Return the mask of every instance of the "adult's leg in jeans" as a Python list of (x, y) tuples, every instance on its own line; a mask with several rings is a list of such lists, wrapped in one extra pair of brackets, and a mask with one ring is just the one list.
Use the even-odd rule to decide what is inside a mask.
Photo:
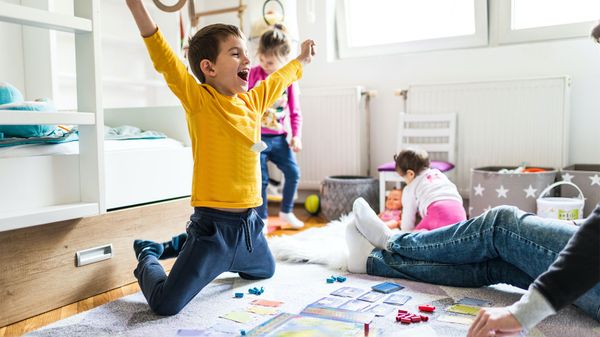
[(271, 146), (268, 140), (271, 137), (265, 137), (265, 141), (268, 145), (268, 148), (263, 151), (260, 155), (261, 175), (262, 176), (261, 189), (263, 204), (255, 209), (262, 219), (268, 219), (268, 210), (267, 189), (269, 181), (268, 162), (269, 154)]
[(228, 268), (231, 262), (231, 257), (226, 253), (228, 249), (225, 243), (214, 239), (216, 229), (214, 223), (205, 223), (192, 222), (187, 229), (188, 238), (173, 267), (168, 276), (156, 258), (150, 255), (140, 261), (134, 273), (138, 280), (143, 293), (153, 311), (160, 315), (172, 315), (176, 314), (211, 281)]
[(525, 289), (532, 283), (533, 278), (513, 265), (503, 261), (499, 258), (492, 259), (484, 262), (460, 264), (448, 264), (430, 261), (416, 260), (383, 250), (374, 249), (367, 261), (367, 274), (387, 277), (400, 278), (435, 284), (459, 287), (481, 287), (501, 283), (505, 283)]
[(283, 196), (281, 204), (281, 212), (286, 213), (292, 212), (293, 208), (293, 200), (298, 184), (300, 176), (300, 169), (296, 162), (295, 157), (284, 136), (280, 136), (276, 137), (273, 137), (272, 149), (270, 155), (270, 159), (282, 172), (284, 176)]
[(544, 272), (555, 259), (578, 228), (563, 221), (541, 218), (509, 206), (502, 206), (493, 209), (475, 218), (454, 225), (441, 228), (432, 231), (398, 235), (388, 240), (388, 250), (406, 257), (418, 260), (434, 261), (443, 263), (456, 264), (483, 262), (495, 258), (499, 258), (528, 273), (533, 278)]
[[(447, 264), (468, 264), (484, 262), (498, 258), (524, 272), (534, 279), (546, 270), (556, 259), (559, 253), (577, 229), (577, 227), (562, 221), (540, 218), (512, 207), (503, 206), (494, 209), (480, 216), (455, 225), (441, 228), (433, 231), (398, 235), (389, 240), (388, 251), (414, 260), (431, 261)], [(575, 304), (592, 316), (597, 318), (600, 299), (600, 284), (576, 301)], [(514, 284), (510, 279), (507, 283)]]

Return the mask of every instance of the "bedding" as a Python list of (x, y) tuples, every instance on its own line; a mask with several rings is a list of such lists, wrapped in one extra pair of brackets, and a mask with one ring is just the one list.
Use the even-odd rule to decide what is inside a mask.
[[(68, 142), (64, 143), (51, 145), (37, 145), (33, 144), (25, 145), (20, 145), (8, 147), (0, 147), (0, 158), (37, 156), (79, 154), (79, 142)], [(104, 152), (112, 152), (125, 151), (139, 149), (159, 149), (180, 148), (184, 147), (182, 143), (176, 140), (168, 138), (162, 139), (137, 139), (125, 141), (119, 140), (104, 140)]]

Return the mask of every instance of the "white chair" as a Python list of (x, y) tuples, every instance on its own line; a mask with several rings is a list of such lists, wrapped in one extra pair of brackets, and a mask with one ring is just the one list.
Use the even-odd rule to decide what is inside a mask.
[[(402, 113), (399, 119), (399, 126), (396, 153), (400, 152), (402, 148), (419, 148), (428, 151), (431, 163), (430, 167), (439, 169), (442, 172), (446, 173), (454, 168), (456, 145), (456, 113), (438, 114), (410, 114)], [(386, 188), (387, 182), (395, 182), (398, 189), (403, 179), (395, 172), (395, 162), (391, 161), (378, 167), (379, 175), (380, 199), (380, 211), (383, 211), (385, 207)]]

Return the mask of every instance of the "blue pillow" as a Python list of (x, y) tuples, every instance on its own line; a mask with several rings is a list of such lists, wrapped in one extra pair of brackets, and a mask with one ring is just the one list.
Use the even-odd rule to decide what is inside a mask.
[[(56, 125), (0, 125), (0, 133), (3, 133), (5, 138), (12, 137), (19, 137), (23, 138), (38, 137), (46, 136), (56, 129)], [(55, 110), (52, 104), (48, 102), (19, 102), (21, 103), (16, 103), (0, 105), (0, 110), (38, 111), (55, 111)]]
[(11, 103), (18, 103), (23, 102), (24, 99), (20, 91), (15, 87), (5, 82), (0, 82), (0, 105)]

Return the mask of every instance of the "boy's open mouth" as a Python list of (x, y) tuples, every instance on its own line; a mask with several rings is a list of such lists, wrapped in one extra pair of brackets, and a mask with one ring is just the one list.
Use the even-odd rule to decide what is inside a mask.
[(245, 81), (247, 81), (249, 72), (248, 70), (242, 70), (237, 73), (238, 77), (239, 77)]

